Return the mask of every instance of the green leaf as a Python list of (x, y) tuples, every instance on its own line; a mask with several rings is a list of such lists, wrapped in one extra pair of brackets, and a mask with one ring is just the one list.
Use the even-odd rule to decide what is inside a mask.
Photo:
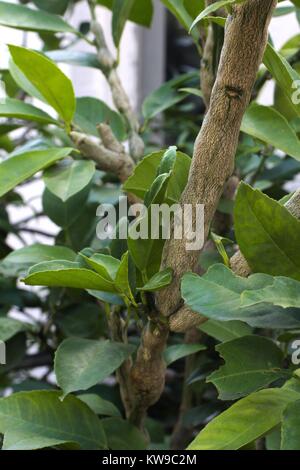
[[(87, 204), (88, 198), (90, 193), (91, 183), (79, 192), (64, 202), (59, 198), (45, 188), (42, 199), (44, 213), (57, 225), (65, 229), (69, 228), (69, 238), (73, 246), (78, 250), (82, 248), (81, 244), (77, 249), (77, 243), (79, 242), (78, 237), (80, 238), (80, 242), (86, 246), (85, 237), (88, 237), (91, 230), (95, 233), (96, 223), (93, 225), (95, 210), (95, 208), (91, 209)], [(79, 219), (86, 225), (84, 231), (82, 226), (76, 224)], [(93, 210), (93, 220), (91, 217), (91, 210)]]
[(24, 280), (26, 285), (34, 285), (54, 287), (65, 287), (83, 289), (87, 289), (102, 290), (110, 292), (114, 292), (114, 287), (105, 279), (98, 274), (91, 270), (82, 268), (79, 263), (64, 261), (50, 261), (37, 264), (30, 269), (27, 276)]
[(146, 449), (147, 445), (145, 437), (140, 431), (129, 422), (118, 418), (106, 418), (101, 421), (107, 436), (108, 444), (109, 449), (114, 450), (133, 450), (137, 451)]
[(126, 130), (124, 122), (120, 114), (110, 109), (103, 101), (90, 97), (77, 98), (76, 113), (74, 117), (74, 123), (85, 133), (99, 137), (99, 135), (96, 126), (101, 123), (108, 123), (111, 127), (117, 139), (123, 141), (126, 137)]
[(67, 9), (68, 8), (69, 0), (33, 0), (33, 2), (38, 8), (46, 11), (52, 13), (54, 13), (59, 15), (63, 15)]
[(217, 387), (220, 400), (234, 400), (240, 398), (269, 385), (278, 379), (283, 378), (287, 376), (287, 372), (281, 369), (284, 357), (283, 353), (272, 340), (255, 335), (244, 336), (222, 344), (218, 345), (216, 349), (225, 362), (225, 365), (220, 367), (220, 369), (210, 375), (206, 380), (212, 383)]
[(26, 92), (26, 94), (30, 96), (30, 97), (34, 97), (43, 102), (43, 103), (47, 103), (45, 99), (35, 86), (29, 81), (21, 70), (14, 62), (12, 58), (10, 58), (9, 63), (9, 72), (12, 78), (18, 87), (22, 90)]
[(6, 317), (0, 317), (0, 341), (4, 341), (5, 342), (7, 341), (19, 333), (25, 331), (29, 330), (31, 327), (31, 325), (24, 323), (21, 322), (12, 318)]
[(62, 334), (66, 337), (78, 337), (83, 338), (96, 339), (102, 336), (106, 333), (107, 327), (105, 315), (102, 312), (97, 303), (85, 302), (80, 301), (78, 304), (74, 304), (58, 310), (56, 313), (54, 321)]
[(96, 253), (89, 258), (81, 254), (85, 260), (87, 264), (103, 277), (112, 282), (115, 280), (118, 270), (120, 266), (120, 260), (117, 259), (109, 255), (102, 254), (100, 253)]
[(237, 195), (234, 214), (235, 222), (235, 232), (238, 243), (243, 254), (254, 272), (262, 272), (276, 276), (285, 276), (300, 280), (300, 254), (299, 250), (300, 222), (294, 217), (289, 212), (284, 206), (260, 192), (241, 182)]
[(58, 384), (63, 389), (63, 397), (74, 391), (87, 390), (96, 384), (102, 381), (113, 373), (135, 350), (135, 346), (119, 343), (115, 343), (108, 341), (99, 341), (76, 338), (70, 338), (63, 341), (57, 349), (55, 357), (55, 372)]
[(200, 12), (200, 13), (193, 22), (191, 26), (190, 27), (190, 31), (201, 21), (205, 18), (213, 13), (219, 9), (229, 6), (235, 3), (241, 3), (245, 0), (221, 0), (207, 6), (203, 11)]
[(146, 121), (150, 120), (158, 114), (161, 113), (171, 107), (185, 99), (185, 97), (190, 93), (184, 93), (179, 91), (184, 85), (188, 86), (189, 84), (193, 84), (194, 79), (196, 78), (195, 72), (185, 74), (181, 75), (165, 83), (149, 95), (148, 95), (143, 104), (142, 109), (143, 115)]
[(4, 258), (0, 264), (0, 272), (3, 272), (5, 276), (17, 277), (21, 274), (25, 274), (32, 265), (46, 261), (57, 260), (57, 259), (71, 261), (75, 261), (76, 254), (70, 248), (61, 246), (54, 246), (38, 244), (35, 244), (12, 251), (6, 258)]
[(88, 405), (95, 414), (103, 416), (118, 417), (122, 416), (121, 415), (120, 411), (118, 409), (112, 402), (105, 400), (98, 395), (94, 394), (82, 394), (78, 396), (78, 398)]
[(258, 304), (262, 302), (267, 302), (273, 304), (271, 305), (279, 306), (284, 308), (288, 308), (292, 307), (299, 308), (300, 304), (300, 283), (292, 279), (284, 277), (275, 277), (272, 285), (253, 291), (245, 291), (242, 295), (242, 306), (246, 307)]
[(182, 88), (178, 90), (181, 92), (191, 94), (198, 97), (203, 98), (203, 93), (200, 89), (194, 88)]
[(294, 129), (291, 127), (286, 118), (273, 108), (254, 103), (247, 109), (242, 122), (241, 130), (246, 133), (282, 151), (300, 161), (300, 142)]
[(102, 301), (103, 302), (108, 303), (114, 305), (124, 306), (125, 304), (123, 300), (119, 295), (96, 290), (89, 290), (88, 288), (87, 292), (92, 296), (97, 299)]
[(59, 398), (60, 393), (56, 391), (33, 391), (16, 393), (6, 398), (0, 399), (0, 431), (4, 436), (3, 450), (33, 450), (67, 444), (69, 448), (80, 448), (86, 450), (98, 450), (107, 448), (105, 434), (101, 422), (85, 403), (74, 396), (70, 396), (62, 402)]
[(298, 400), (289, 404), (283, 412), (282, 429), (281, 450), (300, 450), (300, 400)]
[[(152, 223), (151, 210), (148, 210), (143, 216), (136, 219), (129, 228), (129, 234), (127, 242), (129, 251), (136, 266), (144, 275), (146, 279), (159, 271), (163, 247), (165, 240), (159, 239), (151, 238), (151, 231)], [(168, 184), (171, 176), (171, 172), (168, 174), (162, 174), (157, 177), (145, 197), (145, 204), (148, 208), (152, 204), (161, 204), (165, 200)], [(136, 238), (136, 234), (138, 234), (143, 226), (147, 227), (147, 233), (142, 235), (143, 237)]]
[(62, 50), (57, 50), (49, 51), (45, 52), (46, 56), (55, 62), (68, 64), (77, 66), (88, 67), (94, 68), (101, 69), (97, 54), (90, 52), (86, 52), (74, 50), (64, 49)]
[(112, 32), (115, 45), (118, 49), (122, 35), (126, 22), (128, 19), (133, 6), (135, 0), (114, 0), (113, 5), (112, 28)]
[[(162, 159), (166, 152), (166, 150), (161, 150), (163, 151), (153, 153), (147, 156), (135, 167), (134, 172), (127, 180), (123, 187), (125, 191), (132, 193), (143, 199), (151, 187), (155, 179)], [(171, 177), (169, 181), (166, 195), (167, 201), (170, 204), (179, 202), (182, 193), (187, 183), (191, 160), (187, 155), (181, 152), (177, 151), (176, 156), (176, 160)]]
[(69, 127), (75, 112), (76, 104), (73, 86), (69, 78), (50, 60), (41, 54), (22, 47), (9, 45), (9, 49), (14, 62), (20, 69), (26, 77), (41, 94), (50, 106), (54, 108)]
[(181, 344), (177, 345), (174, 345), (170, 346), (165, 350), (164, 355), (164, 359), (166, 363), (167, 366), (180, 359), (204, 350), (206, 349), (206, 346), (205, 346), (201, 344)]
[(263, 60), (265, 65), (280, 87), (285, 97), (289, 102), (290, 106), (292, 106), (298, 116), (300, 116), (300, 103), (296, 104), (293, 99), (293, 90), (296, 90), (293, 86), (295, 81), (300, 80), (300, 76), (296, 71), (283, 56), (276, 51), (270, 43), (268, 43), (264, 56)]
[(23, 6), (1, 1), (0, 4), (0, 24), (11, 28), (32, 31), (59, 32), (69, 32), (76, 33), (76, 30), (62, 19), (61, 17), (48, 13)]
[(171, 268), (168, 268), (164, 270), (157, 273), (142, 287), (136, 290), (153, 292), (162, 289), (167, 286), (172, 282), (173, 272)]
[(44, 124), (53, 124), (58, 125), (58, 122), (46, 113), (40, 109), (32, 105), (16, 99), (6, 98), (6, 100), (0, 103), (0, 116), (2, 117), (13, 118), (32, 121), (37, 122)]
[[(143, 26), (150, 27), (152, 21), (153, 11), (153, 7), (152, 0), (135, 0), (132, 8), (129, 15), (129, 20), (139, 24)], [(114, 0), (97, 0), (99, 5), (100, 4), (112, 10), (113, 6)]]
[(184, 0), (184, 4), (185, 8), (193, 19), (194, 18), (205, 8), (205, 0)]
[(236, 275), (229, 269), (222, 264), (218, 264), (213, 266), (201, 277), (191, 273), (185, 274), (182, 281), (181, 286), (182, 295), (187, 305), (195, 312), (197, 312), (211, 319), (222, 321), (240, 320), (247, 323), (251, 326), (261, 328), (298, 328), (300, 323), (299, 309), (286, 309), (274, 306), (265, 302), (258, 304), (248, 306), (244, 306), (242, 302), (244, 292), (263, 288), (274, 283), (274, 277), (263, 274), (256, 274), (252, 275), (247, 278), (243, 278)]
[(164, 5), (170, 10), (180, 23), (186, 30), (189, 30), (191, 26), (192, 22), (192, 18), (185, 6), (185, 4), (184, 0), (161, 0)]
[(91, 161), (72, 161), (70, 162), (64, 162), (52, 167), (44, 172), (43, 178), (46, 186), (50, 191), (64, 202), (87, 186), (91, 181), (95, 173), (95, 163)]
[(225, 322), (213, 320), (209, 320), (199, 326), (199, 329), (208, 335), (214, 338), (218, 341), (223, 342), (228, 341), (245, 336), (251, 334), (252, 330), (247, 324), (240, 321), (227, 321)]
[(0, 163), (0, 197), (2, 196), (15, 187), (32, 176), (39, 171), (49, 166), (58, 160), (66, 157), (72, 152), (73, 148), (53, 148), (55, 149), (39, 150), (24, 153), (9, 158)]
[(290, 390), (280, 389), (267, 389), (252, 394), (247, 397), (240, 400), (216, 418), (211, 421), (189, 446), (187, 450), (236, 450), (241, 448), (261, 437), (271, 430), (280, 423), (281, 419), (282, 413), (288, 404), (296, 401), (299, 397), (298, 393)]
[(124, 294), (134, 305), (134, 296), (132, 292), (131, 280), (132, 270), (132, 261), (130, 257), (128, 251), (122, 255), (121, 261), (115, 278), (115, 284), (120, 293)]

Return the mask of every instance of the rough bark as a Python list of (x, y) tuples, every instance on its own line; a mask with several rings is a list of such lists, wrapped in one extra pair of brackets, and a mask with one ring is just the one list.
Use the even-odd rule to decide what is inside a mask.
[(138, 160), (144, 155), (144, 143), (139, 134), (139, 129), (140, 127), (139, 122), (119, 77), (116, 67), (117, 65), (108, 48), (101, 25), (97, 21), (93, 21), (91, 27), (91, 28), (94, 33), (96, 40), (99, 64), (103, 73), (107, 80), (110, 87), (114, 103), (117, 109), (125, 118), (128, 124), (130, 132), (129, 138), (130, 152), (131, 155), (134, 160)]
[(115, 139), (112, 141), (107, 139), (112, 139), (112, 134), (107, 135), (107, 125), (105, 131), (107, 140), (103, 139), (103, 124), (100, 128), (102, 133), (102, 143), (96, 142), (93, 138), (88, 136), (85, 134), (77, 132), (71, 132), (71, 138), (76, 146), (85, 157), (95, 161), (97, 167), (103, 171), (109, 172), (115, 174), (121, 182), (125, 182), (132, 173), (135, 165), (131, 157), (125, 151), (122, 145), (118, 143)]
[[(188, 204), (205, 204), (205, 238), (207, 237), (212, 219), (225, 184), (232, 173), (242, 118), (250, 99), (257, 72), (266, 46), (268, 26), (277, 0), (248, 0), (240, 5), (234, 6), (226, 24), (224, 45), (216, 80), (212, 93), (209, 109), (196, 142), (188, 183), (181, 199), (181, 205)], [(136, 402), (130, 418), (137, 425), (141, 427), (146, 410), (160, 398), (164, 385), (164, 363), (162, 355), (168, 336), (168, 330), (163, 323), (157, 324), (152, 332), (151, 325), (145, 332), (132, 373), (132, 386), (136, 391)], [(171, 285), (159, 293), (156, 298), (157, 311), (164, 316), (169, 317), (181, 308), (180, 280), (183, 274), (188, 271), (195, 270), (198, 262), (199, 252), (186, 251), (187, 239), (166, 241), (161, 268), (172, 267), (174, 272), (174, 279)]]
[[(226, 181), (232, 174), (242, 118), (250, 99), (257, 72), (267, 43), (268, 27), (272, 14), (276, 4), (276, 0), (249, 0), (232, 8), (232, 14), (228, 16), (226, 24), (224, 45), (220, 61), (218, 72), (211, 96), (210, 106), (195, 144), (194, 154), (188, 183), (181, 199), (181, 204), (184, 209), (184, 204), (205, 204), (205, 239), (208, 234), (211, 222)], [(181, 303), (180, 286), (180, 281), (183, 274), (196, 268), (199, 256), (199, 251), (186, 251), (187, 240), (183, 237), (182, 241), (173, 239), (166, 242), (163, 255), (162, 268), (171, 267), (174, 272), (174, 279), (171, 285), (159, 293), (157, 297), (157, 306), (159, 311), (168, 317), (177, 310)]]

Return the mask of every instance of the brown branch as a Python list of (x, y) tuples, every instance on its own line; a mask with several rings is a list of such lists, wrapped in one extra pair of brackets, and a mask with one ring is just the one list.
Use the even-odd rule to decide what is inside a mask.
[[(215, 212), (226, 181), (232, 174), (242, 118), (250, 99), (258, 68), (261, 62), (267, 41), (268, 27), (274, 9), (276, 4), (276, 0), (248, 0), (244, 3), (232, 7), (232, 15), (228, 16), (226, 24), (224, 45), (216, 80), (211, 97), (210, 106), (195, 144), (194, 154), (188, 183), (181, 199), (181, 205), (190, 204), (194, 207), (198, 204), (204, 204), (205, 210), (205, 240), (207, 237), (211, 222)], [(157, 294), (157, 306), (159, 311), (168, 317), (179, 308), (181, 303), (180, 286), (180, 280), (185, 272), (196, 269), (200, 251), (186, 251), (186, 240), (184, 236), (182, 240), (172, 239), (166, 242), (163, 255), (162, 268), (171, 267), (174, 273), (174, 279), (171, 285)]]
[(98, 128), (102, 137), (102, 143), (96, 141), (91, 137), (90, 137), (85, 134), (77, 132), (71, 132), (70, 135), (75, 145), (85, 157), (94, 160), (96, 163), (98, 168), (104, 171), (114, 173), (119, 178), (121, 182), (125, 182), (132, 172), (134, 168), (134, 163), (132, 159), (125, 151), (122, 145), (115, 140), (111, 141), (112, 137), (112, 133), (108, 132), (108, 126), (102, 124)]
[(125, 118), (129, 127), (130, 133), (129, 137), (130, 151), (131, 155), (134, 160), (138, 160), (144, 155), (144, 143), (142, 139), (139, 135), (139, 129), (140, 127), (139, 122), (131, 106), (129, 99), (121, 82), (116, 67), (117, 65), (107, 45), (102, 27), (98, 22), (93, 21), (91, 27), (92, 30), (95, 36), (98, 53), (98, 58), (101, 69), (108, 82), (111, 90), (114, 103), (117, 109)]
[[(127, 418), (129, 417), (133, 406), (133, 401), (130, 378), (130, 372), (132, 365), (132, 360), (133, 359), (129, 358), (122, 364), (116, 372), (116, 376), (118, 383), (120, 387), (120, 391), (122, 402), (124, 406), (125, 412)], [(124, 320), (120, 316), (119, 312), (112, 311), (110, 317), (109, 324), (111, 336), (112, 341), (121, 342), (124, 344), (128, 344), (128, 340), (126, 328)]]
[(141, 344), (138, 350), (137, 357), (131, 372), (131, 381), (134, 398), (134, 405), (130, 417), (131, 422), (138, 427), (143, 429), (143, 425), (147, 410), (151, 406), (157, 402), (164, 390), (166, 365), (162, 356), (169, 333), (167, 325), (150, 321), (145, 329), (141, 340)]
[[(211, 223), (225, 183), (232, 173), (242, 117), (250, 100), (252, 90), (267, 41), (267, 32), (269, 23), (277, 0), (248, 0), (241, 5), (234, 6), (232, 15), (227, 18), (224, 45), (216, 80), (211, 97), (210, 106), (196, 143), (188, 184), (181, 198), (181, 204), (191, 204), (195, 207), (199, 203), (205, 204), (205, 237), (207, 237)], [(132, 422), (141, 427), (148, 407), (158, 400), (164, 387), (165, 367), (162, 355), (168, 336), (168, 329), (163, 322), (154, 325), (150, 321), (149, 328), (145, 331), (135, 364), (131, 373), (132, 386), (135, 391), (135, 403), (131, 416)], [(175, 274), (172, 284), (157, 295), (156, 300), (158, 313), (168, 317), (181, 307), (180, 281), (183, 274), (191, 270), (195, 271), (200, 253), (185, 250), (187, 239), (182, 240), (171, 240), (166, 242), (161, 268), (172, 267)]]

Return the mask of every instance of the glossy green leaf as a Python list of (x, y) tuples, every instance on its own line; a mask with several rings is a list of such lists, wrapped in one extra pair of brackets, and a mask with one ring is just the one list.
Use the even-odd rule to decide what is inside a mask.
[(164, 355), (164, 359), (166, 363), (167, 366), (180, 359), (204, 350), (206, 349), (206, 346), (205, 346), (201, 344), (177, 344), (179, 345), (174, 345), (170, 346), (165, 350)]
[(192, 18), (195, 18), (205, 7), (205, 0), (184, 0), (184, 2), (183, 2), (186, 9)]
[(124, 122), (121, 116), (116, 112), (110, 109), (103, 101), (90, 97), (83, 97), (77, 99), (76, 113), (74, 117), (74, 123), (85, 133), (99, 137), (99, 135), (96, 126), (101, 123), (108, 123), (111, 127), (118, 140), (124, 140), (126, 137), (126, 131)]
[[(129, 227), (129, 234), (127, 242), (129, 251), (136, 266), (144, 275), (147, 278), (151, 277), (159, 271), (163, 246), (165, 240), (159, 239), (151, 238), (152, 216), (150, 209), (146, 213), (136, 219)], [(155, 180), (145, 197), (145, 204), (148, 208), (152, 204), (162, 204), (166, 197), (167, 190), (171, 175), (171, 171), (170, 173), (159, 175)], [(143, 230), (143, 225), (147, 231), (142, 235), (144, 237), (138, 236)]]
[(109, 449), (121, 451), (122, 450), (131, 450), (138, 451), (145, 450), (147, 447), (146, 439), (142, 432), (140, 431), (128, 421), (118, 418), (106, 418), (102, 420), (102, 424), (104, 428), (107, 437)]
[(74, 396), (69, 396), (62, 403), (59, 391), (33, 391), (16, 393), (6, 398), (0, 398), (0, 431), (4, 436), (3, 450), (32, 450), (64, 445), (68, 448), (80, 448), (86, 450), (98, 450), (107, 448), (106, 437), (101, 422), (88, 406)]
[(70, 162), (62, 163), (52, 167), (44, 172), (43, 178), (46, 186), (50, 191), (64, 202), (86, 187), (91, 181), (95, 173), (95, 163), (91, 161), (72, 161)]
[(294, 129), (291, 127), (286, 118), (273, 108), (254, 103), (247, 109), (242, 122), (241, 130), (246, 133), (282, 151), (298, 160), (300, 159), (300, 142)]
[(37, 122), (44, 124), (57, 124), (59, 123), (45, 112), (38, 108), (32, 105), (16, 99), (7, 98), (5, 101), (0, 103), (0, 116), (2, 117), (13, 118), (32, 121)]
[(279, 203), (260, 192), (241, 182), (237, 195), (234, 214), (235, 222), (235, 232), (238, 243), (243, 254), (254, 272), (262, 272), (276, 276), (285, 276), (300, 280), (300, 255), (299, 248), (300, 226), (300, 221), (293, 217), (286, 208)]
[(162, 0), (162, 2), (174, 15), (186, 30), (189, 30), (191, 26), (192, 22), (192, 18), (186, 8), (184, 0)]
[[(43, 194), (42, 200), (44, 213), (57, 225), (65, 229), (69, 228), (69, 238), (72, 242), (72, 246), (77, 250), (84, 248), (80, 244), (78, 248), (76, 243), (79, 242), (78, 238), (80, 237), (80, 243), (84, 242), (88, 237), (91, 230), (95, 233), (96, 219), (91, 220), (91, 208), (87, 206), (87, 203), (91, 187), (91, 183), (79, 192), (64, 202), (46, 188)], [(76, 224), (78, 220), (84, 221), (85, 227)], [(93, 207), (93, 218), (96, 210)], [(84, 243), (85, 247), (88, 243)], [(94, 220), (95, 224), (92, 223)]]
[(129, 255), (129, 252), (127, 252), (122, 255), (121, 261), (115, 278), (115, 284), (120, 293), (124, 295), (131, 301), (134, 303), (134, 296), (132, 292), (131, 279), (132, 274), (136, 271), (132, 265), (132, 261)]
[(63, 49), (61, 50), (46, 51), (46, 56), (55, 62), (68, 64), (78, 66), (96, 68), (101, 69), (98, 58), (96, 53), (79, 51), (75, 50)]
[[(125, 191), (130, 192), (138, 196), (139, 198), (144, 199), (145, 195), (149, 190), (155, 179), (162, 159), (166, 151), (162, 149), (162, 151), (153, 153), (145, 157), (135, 168), (132, 176), (129, 177), (123, 187)], [(179, 202), (180, 197), (187, 183), (191, 160), (187, 155), (181, 152), (177, 151), (176, 161), (174, 167), (167, 189), (166, 200), (170, 204)]]
[(128, 19), (133, 6), (135, 0), (114, 0), (113, 4), (112, 31), (115, 47), (119, 47), (120, 42), (125, 25)]
[(64, 261), (50, 261), (37, 264), (30, 269), (27, 276), (24, 280), (26, 285), (36, 285), (54, 287), (65, 287), (83, 289), (106, 290), (104, 291), (113, 292), (112, 284), (92, 270), (82, 268), (79, 263)]
[(50, 60), (39, 53), (22, 47), (9, 45), (9, 49), (14, 62), (20, 69), (26, 77), (41, 94), (50, 106), (54, 108), (69, 127), (74, 115), (76, 106), (74, 91), (72, 83), (68, 77)]
[(18, 249), (13, 251), (5, 258), (0, 262), (0, 272), (4, 272), (4, 275), (16, 277), (27, 272), (29, 268), (35, 264), (46, 261), (57, 260), (57, 259), (71, 261), (75, 261), (76, 254), (70, 248), (61, 246), (54, 246), (38, 244), (33, 244), (33, 245)]
[(8, 158), (1, 163), (0, 164), (0, 197), (2, 196), (22, 182), (29, 178), (39, 171), (49, 166), (59, 160), (69, 155), (73, 149), (71, 148), (54, 148), (56, 149), (38, 150), (24, 153)]
[(111, 402), (107, 400), (105, 400), (98, 395), (94, 394), (82, 394), (77, 397), (89, 406), (95, 414), (103, 416), (118, 417), (122, 416), (121, 415), (121, 414), (117, 407)]
[(300, 282), (286, 277), (276, 277), (271, 285), (265, 287), (254, 291), (245, 291), (242, 295), (242, 306), (250, 306), (262, 303), (263, 302), (267, 302), (273, 305), (278, 306), (285, 308), (291, 308), (289, 307), (300, 308)]
[(84, 256), (85, 261), (97, 272), (108, 280), (112, 282), (115, 280), (118, 270), (120, 266), (120, 260), (117, 259), (109, 255), (101, 254), (102, 253), (97, 253), (88, 258)]
[(300, 399), (287, 405), (283, 413), (282, 427), (281, 450), (300, 450)]
[(202, 11), (200, 13), (193, 22), (191, 26), (190, 25), (190, 30), (192, 30), (199, 22), (219, 9), (229, 6), (235, 3), (241, 3), (245, 0), (219, 0), (209, 5)]
[(172, 268), (168, 268), (164, 270), (157, 273), (142, 287), (136, 290), (153, 292), (162, 289), (167, 286), (172, 282)]
[[(139, 24), (143, 26), (149, 27), (151, 25), (153, 13), (153, 7), (152, 0), (135, 0), (132, 8), (129, 15), (129, 20)], [(100, 4), (112, 10), (113, 6), (114, 0), (97, 0), (99, 5)]]
[(124, 301), (121, 296), (118, 296), (120, 295), (97, 290), (92, 290), (88, 289), (87, 292), (93, 297), (103, 302), (108, 303), (114, 305), (124, 306), (125, 305)]
[(267, 386), (279, 379), (287, 376), (287, 371), (282, 370), (284, 356), (282, 351), (276, 345), (272, 340), (259, 336), (253, 335), (249, 336), (244, 336), (219, 345), (215, 348), (226, 363), (206, 379), (217, 387), (220, 400), (235, 400)]
[(61, 17), (42, 11), (32, 9), (26, 6), (18, 5), (1, 1), (0, 4), (0, 23), (1, 25), (17, 29), (33, 31), (58, 32), (76, 32), (73, 27), (64, 21)]
[(247, 278), (243, 278), (236, 275), (228, 268), (221, 264), (218, 264), (211, 267), (206, 274), (201, 277), (191, 273), (185, 274), (182, 281), (181, 286), (182, 295), (187, 305), (195, 312), (197, 312), (211, 319), (225, 322), (233, 320), (237, 320), (245, 322), (254, 327), (265, 328), (298, 328), (300, 323), (299, 310), (293, 308), (287, 309), (274, 306), (270, 303), (264, 302), (250, 306), (244, 306), (242, 302), (244, 292), (252, 291), (273, 285), (274, 281), (274, 277), (263, 274), (256, 274), (252, 275)]
[(209, 320), (200, 325), (199, 329), (208, 335), (212, 337), (221, 342), (230, 341), (236, 338), (239, 338), (251, 334), (252, 330), (247, 324), (240, 321), (223, 321)]
[(97, 303), (87, 302), (82, 302), (82, 301), (77, 304), (68, 306), (57, 311), (55, 317), (54, 322), (65, 337), (75, 337), (93, 339), (98, 339), (106, 333), (107, 327), (105, 315), (101, 308)]
[(38, 8), (54, 14), (63, 15), (67, 9), (67, 8), (69, 4), (69, 0), (33, 0), (33, 2)]
[(55, 372), (58, 384), (62, 388), (64, 397), (74, 391), (87, 390), (96, 384), (102, 381), (114, 372), (135, 350), (135, 346), (119, 343), (115, 343), (108, 341), (99, 341), (76, 338), (70, 338), (63, 341), (57, 349), (55, 357)]
[(265, 65), (280, 87), (282, 91), (297, 115), (300, 116), (300, 103), (296, 104), (295, 100), (293, 100), (293, 90), (296, 91), (295, 87), (293, 85), (297, 80), (300, 81), (300, 76), (297, 72), (282, 55), (275, 50), (271, 44), (268, 44), (265, 52), (263, 61)]
[(21, 322), (12, 318), (6, 317), (1, 317), (0, 315), (0, 341), (4, 341), (5, 342), (7, 341), (19, 333), (25, 331), (29, 330), (31, 327), (31, 325), (24, 323)]
[(188, 93), (183, 93), (178, 90), (193, 83), (196, 77), (194, 71), (177, 77), (165, 83), (159, 88), (150, 94), (145, 100), (143, 104), (142, 109), (143, 115), (146, 121), (150, 120), (158, 114), (161, 113), (171, 107), (185, 99)]
[(291, 390), (279, 389), (267, 389), (252, 394), (247, 397), (242, 399), (211, 421), (189, 446), (187, 450), (236, 450), (241, 448), (261, 437), (271, 430), (280, 423), (283, 412), (287, 405), (299, 399), (299, 394)]
[(21, 70), (15, 63), (11, 57), (9, 61), (9, 72), (12, 78), (15, 83), (20, 89), (21, 90), (25, 91), (28, 96), (37, 98), (39, 100), (44, 103), (48, 103), (47, 102), (43, 96), (39, 91), (30, 81)]

